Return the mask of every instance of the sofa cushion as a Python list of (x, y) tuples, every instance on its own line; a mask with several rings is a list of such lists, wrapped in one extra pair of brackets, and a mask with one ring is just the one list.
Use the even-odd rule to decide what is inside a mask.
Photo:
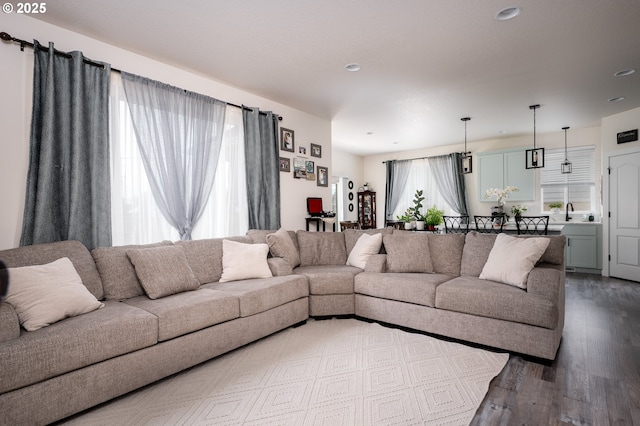
[(126, 252), (135, 268), (138, 279), (149, 298), (154, 299), (186, 291), (197, 289), (200, 285), (190, 268), (187, 262), (182, 246), (166, 246), (144, 249), (131, 249)]
[(307, 280), (305, 277), (298, 275), (288, 275), (290, 276), (275, 277), (264, 279), (251, 279), (239, 281), (211, 283), (203, 286), (206, 288), (237, 296), (239, 300), (241, 317), (247, 317), (285, 304), (298, 299), (305, 297), (309, 295)]
[[(482, 271), (498, 234), (479, 233), (476, 231), (471, 231), (466, 236), (461, 265), (461, 275), (465, 275), (478, 277)], [(516, 238), (546, 238), (550, 241), (549, 245), (541, 257), (540, 262), (558, 265), (564, 264), (565, 235), (539, 236), (523, 235)]]
[[(365, 230), (353, 229), (346, 229), (343, 231), (345, 240), (346, 251), (348, 256), (350, 254), (359, 238), (364, 234), (370, 235), (383, 234), (393, 234), (393, 228), (387, 227), (388, 228), (369, 229)], [(384, 246), (382, 246), (379, 253), (384, 253)]]
[[(267, 238), (266, 240), (267, 235), (277, 232), (277, 230), (263, 230), (251, 229), (247, 231), (246, 236), (251, 242), (256, 243), (267, 244)], [(294, 231), (287, 231), (293, 242), (296, 250), (300, 250), (299, 249), (296, 232)]]
[(345, 265), (347, 259), (344, 233), (338, 232), (320, 232), (298, 231), (297, 236), (301, 262), (301, 266), (328, 265)]
[(91, 253), (101, 277), (104, 288), (104, 292), (106, 300), (122, 300), (137, 296), (144, 295), (144, 290), (139, 282), (134, 268), (127, 255), (127, 251), (131, 249), (138, 249), (149, 248), (172, 245), (171, 241), (163, 241), (158, 243), (142, 245), (131, 245), (111, 247), (95, 248)]
[(266, 239), (270, 252), (273, 257), (277, 257), (285, 259), (290, 265), (292, 269), (300, 265), (300, 258), (298, 250), (294, 244), (289, 232), (282, 228), (274, 233), (266, 235)]
[(219, 281), (224, 282), (248, 279), (263, 278), (268, 278), (273, 276), (267, 260), (269, 249), (268, 244), (246, 244), (228, 240), (223, 240), (223, 259), (222, 257), (223, 268), (222, 275)]
[(434, 273), (456, 276), (460, 275), (462, 257), (465, 241), (465, 234), (429, 234), (429, 249), (433, 266)]
[(386, 268), (387, 272), (401, 272), (430, 273), (434, 272), (432, 264), (429, 246), (428, 234), (419, 232), (405, 232), (395, 233), (388, 235), (383, 235), (383, 242), (387, 255), (387, 264)]
[(436, 308), (465, 313), (474, 315), (527, 324), (551, 329), (555, 328), (558, 323), (559, 310), (556, 302), (550, 299), (529, 293), (522, 289), (509, 285), (467, 276), (461, 276), (444, 283), (437, 288), (436, 295)]
[(6, 300), (15, 309), (21, 325), (28, 331), (34, 331), (66, 318), (84, 314), (100, 308), (104, 306), (83, 284), (70, 259), (65, 257), (47, 264), (9, 268), (10, 284)]
[(102, 299), (105, 295), (103, 288), (103, 282), (89, 251), (81, 242), (72, 240), (43, 244), (38, 244), (0, 251), (0, 257), (8, 268), (35, 265), (47, 264), (63, 257), (69, 258), (73, 264), (75, 269), (82, 280), (83, 285), (98, 299)]
[(354, 266), (364, 270), (368, 260), (371, 255), (378, 254), (382, 245), (382, 234), (378, 233), (373, 235), (363, 234), (359, 237), (354, 247), (349, 253), (347, 261), (347, 265)]
[(224, 293), (208, 289), (201, 288), (194, 291), (190, 291), (172, 295), (156, 300), (152, 300), (145, 296), (141, 296), (126, 300), (124, 303), (137, 307), (155, 315), (158, 319), (158, 341), (164, 341), (239, 317), (239, 302), (237, 297)]
[[(181, 241), (176, 241), (175, 244), (184, 248), (186, 257), (190, 267), (200, 284), (204, 284), (219, 281), (222, 274), (222, 259), (223, 251), (222, 244), (223, 238), (212, 238), (208, 239)], [(252, 243), (251, 238), (239, 236), (241, 237), (228, 237), (223, 239), (244, 243)]]
[(499, 234), (496, 239), (493, 247), (490, 252), (489, 256), (479, 278), (496, 281), (526, 289), (527, 279), (530, 272), (539, 260), (549, 244), (549, 238), (529, 238), (525, 239), (513, 237), (505, 234)]
[(472, 231), (466, 234), (461, 264), (461, 275), (477, 277), (480, 275), (495, 241), (497, 234), (487, 234), (479, 233), (475, 231)]
[(434, 307), (436, 302), (436, 290), (442, 283), (452, 279), (450, 275), (436, 274), (414, 273), (376, 273), (364, 272), (355, 277), (354, 291), (358, 294), (362, 294), (379, 298), (401, 301), (425, 306)]
[(18, 338), (20, 335), (20, 323), (15, 309), (7, 303), (0, 302), (0, 343)]
[(308, 279), (309, 287), (309, 294), (314, 295), (343, 294), (353, 294), (354, 277), (363, 270), (352, 266), (343, 265), (330, 266), (307, 266), (296, 268), (294, 271), (295, 274), (303, 275)]
[[(565, 241), (566, 237), (563, 235), (551, 235), (549, 236), (544, 236), (549, 240), (549, 244), (547, 248), (544, 252), (540, 260), (541, 263), (547, 263), (557, 265), (563, 265), (565, 260)], [(519, 236), (519, 238), (535, 238), (532, 236)]]
[(103, 308), (78, 317), (69, 318), (33, 332), (24, 332), (20, 338), (0, 344), (0, 357), (2, 364), (0, 371), (0, 393), (26, 386), (112, 358), (156, 344), (158, 332), (157, 317), (140, 309), (116, 301), (108, 301)]

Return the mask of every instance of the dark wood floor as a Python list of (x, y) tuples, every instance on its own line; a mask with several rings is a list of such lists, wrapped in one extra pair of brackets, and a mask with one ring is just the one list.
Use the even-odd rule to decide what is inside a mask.
[(548, 362), (512, 355), (504, 370), (492, 382), (489, 390), (471, 425), (640, 425), (640, 283), (586, 274), (567, 273), (565, 329), (557, 357), (553, 362)]

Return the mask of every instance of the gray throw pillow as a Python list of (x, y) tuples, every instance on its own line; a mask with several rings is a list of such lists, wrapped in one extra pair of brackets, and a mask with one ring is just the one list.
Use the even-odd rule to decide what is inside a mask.
[(290, 265), (292, 269), (300, 265), (300, 257), (298, 252), (289, 233), (283, 227), (276, 232), (266, 235), (266, 241), (269, 247), (269, 249), (273, 257), (277, 257), (285, 259)]
[(151, 300), (174, 294), (199, 288), (199, 282), (188, 265), (183, 247), (173, 245), (169, 246), (145, 249), (138, 249), (128, 250), (127, 254), (135, 268), (136, 275), (147, 295)]

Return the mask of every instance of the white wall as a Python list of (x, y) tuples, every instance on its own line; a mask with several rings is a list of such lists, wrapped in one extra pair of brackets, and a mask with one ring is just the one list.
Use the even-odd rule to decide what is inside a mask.
[[(43, 44), (53, 41), (57, 49), (65, 51), (80, 50), (89, 58), (109, 63), (116, 68), (239, 105), (243, 104), (273, 111), (284, 117), (281, 126), (294, 130), (296, 143), (303, 143), (308, 149), (311, 143), (322, 145), (322, 158), (309, 157), (319, 166), (329, 167), (329, 176), (332, 176), (331, 125), (330, 121), (252, 94), (199, 74), (162, 63), (146, 57), (22, 15), (10, 14), (0, 14), (0, 29), (17, 38), (28, 40), (36, 39)], [(30, 47), (21, 52), (18, 45), (4, 43), (0, 44), (0, 61), (2, 72), (0, 80), (0, 153), (0, 168), (3, 178), (0, 184), (0, 250), (18, 246), (21, 230), (28, 160), (33, 54)], [(282, 226), (288, 229), (304, 229), (306, 213), (306, 196), (321, 196), (326, 206), (331, 206), (331, 187), (317, 187), (316, 182), (293, 179), (293, 174), (281, 173), (281, 212)], [(281, 152), (281, 156), (293, 158), (293, 154)]]
[[(460, 152), (464, 149), (463, 142), (457, 144), (419, 150), (405, 151), (364, 157), (364, 177), (373, 187), (381, 189), (377, 194), (377, 227), (383, 227), (385, 223), (384, 212), (385, 198), (384, 194), (385, 182), (385, 167), (382, 161), (417, 158), (448, 154), (452, 152)], [(467, 142), (467, 148), (472, 152), (474, 172), (465, 176), (470, 215), (490, 214), (490, 203), (479, 200), (477, 181), (478, 174), (476, 168), (478, 163), (476, 154), (482, 152), (515, 148), (529, 149), (532, 144), (532, 133), (531, 135), (519, 136), (471, 142)], [(601, 155), (600, 130), (599, 126), (579, 129), (570, 129), (567, 135), (568, 147), (591, 145), (596, 145), (596, 177), (601, 175), (600, 161)], [(547, 149), (564, 148), (564, 131), (545, 134), (536, 134), (536, 145)], [(520, 203), (529, 207), (528, 213), (533, 214), (539, 211), (539, 191), (534, 202)], [(536, 171), (536, 185), (539, 185), (539, 171)]]
[[(602, 148), (602, 170), (607, 170), (609, 163), (609, 156), (613, 154), (624, 155), (631, 152), (636, 152), (640, 151), (640, 141), (617, 144), (617, 133), (640, 128), (640, 108), (636, 108), (622, 113), (602, 118), (601, 132)], [(609, 185), (608, 174), (605, 174), (605, 179), (603, 179), (603, 203), (604, 207), (602, 220), (603, 224), (603, 269), (602, 273), (605, 277), (609, 275), (609, 265), (608, 261), (609, 247), (609, 223), (608, 219), (609, 203), (608, 193)]]
[[(333, 176), (342, 178), (343, 189), (341, 192), (341, 199), (344, 215), (343, 219), (349, 221), (357, 221), (357, 190), (364, 184), (363, 171), (363, 157), (349, 153), (334, 149), (332, 159)], [(349, 180), (353, 182), (353, 189), (349, 190), (347, 185)], [(351, 213), (347, 207), (351, 203), (355, 206)], [(348, 196), (349, 192), (353, 193), (353, 199), (349, 201)]]

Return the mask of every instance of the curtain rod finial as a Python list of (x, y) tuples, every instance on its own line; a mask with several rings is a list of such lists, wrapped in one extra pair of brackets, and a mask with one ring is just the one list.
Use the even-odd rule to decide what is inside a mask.
[(12, 36), (5, 32), (0, 32), (0, 39), (2, 39), (4, 41), (13, 41), (13, 37)]

